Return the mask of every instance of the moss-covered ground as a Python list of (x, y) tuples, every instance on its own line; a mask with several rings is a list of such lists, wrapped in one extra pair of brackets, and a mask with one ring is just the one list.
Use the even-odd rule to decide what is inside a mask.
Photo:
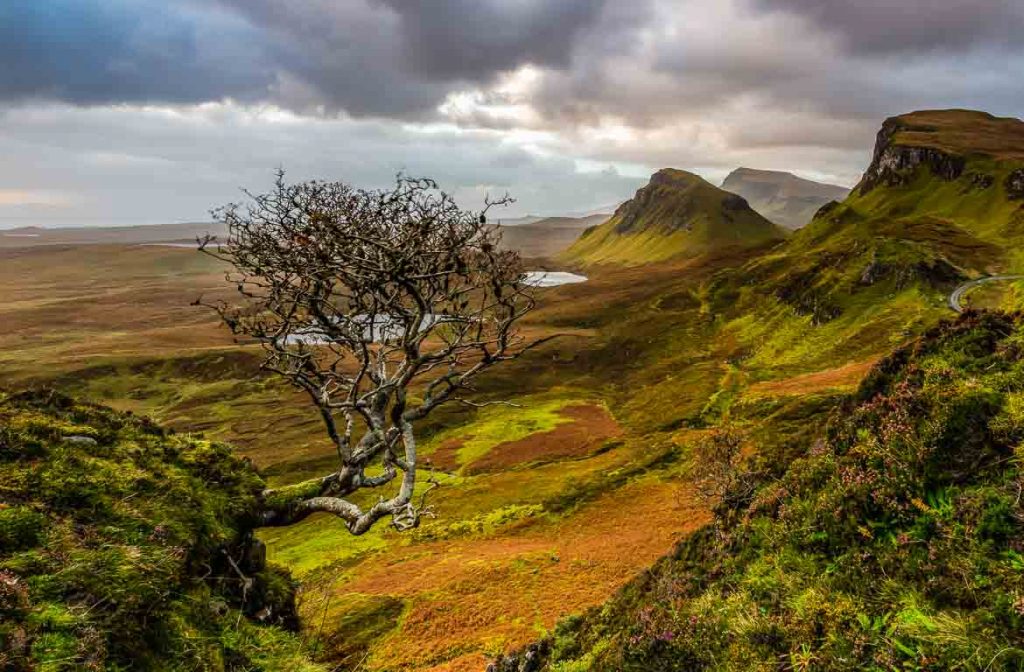
[(12, 395), (0, 393), (0, 668), (13, 671), (144, 670), (322, 670), (304, 654), (298, 637), (284, 628), (295, 626), (294, 585), (287, 574), (246, 556), (253, 514), (263, 483), (252, 467), (238, 458), (228, 446), (167, 432), (151, 422), (73, 400), (50, 390)]

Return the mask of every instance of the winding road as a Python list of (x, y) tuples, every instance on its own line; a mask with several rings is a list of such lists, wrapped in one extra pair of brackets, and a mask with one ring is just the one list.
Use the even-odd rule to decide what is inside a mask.
[(950, 295), (948, 303), (950, 308), (958, 313), (964, 312), (964, 308), (961, 304), (961, 300), (966, 292), (975, 287), (992, 282), (1024, 279), (1024, 275), (996, 275), (994, 276), (989, 276), (966, 282), (957, 287)]

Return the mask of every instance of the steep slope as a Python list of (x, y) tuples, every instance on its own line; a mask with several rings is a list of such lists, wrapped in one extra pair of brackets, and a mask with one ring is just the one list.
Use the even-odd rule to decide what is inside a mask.
[(931, 219), (954, 228), (953, 234), (974, 239), (983, 244), (1004, 247), (1006, 253), (993, 261), (998, 268), (1021, 268), (1024, 263), (1019, 244), (1024, 241), (1024, 122), (1018, 119), (994, 117), (986, 113), (961, 110), (917, 112), (888, 119), (879, 132), (871, 165), (849, 199), (828, 219), (845, 216), (887, 221), (910, 226)]
[[(532, 670), (695, 670), (812, 669), (1019, 670), (1024, 664), (1024, 610), (1020, 574), (1024, 567), (1024, 503), (1020, 496), (1023, 423), (1020, 388), (1024, 385), (1024, 317), (1001, 314), (972, 314), (938, 327), (877, 365), (854, 395), (836, 410), (820, 443), (791, 465), (781, 480), (763, 479), (756, 495), (722, 500), (715, 525), (681, 543), (675, 553), (641, 576), (604, 607), (564, 621), (550, 638), (521, 657), (497, 661), (492, 670), (516, 670), (528, 655)], [(749, 479), (759, 479), (759, 464), (741, 466)]]
[(170, 434), (147, 421), (44, 391), (8, 396), (0, 393), (0, 670), (163, 670), (184, 669), (256, 671), (321, 670), (301, 654), (298, 639), (279, 626), (296, 627), (293, 583), (287, 575), (265, 566), (263, 546), (254, 542), (247, 524), (264, 484), (251, 465), (234, 456), (228, 446)]
[(682, 257), (691, 257), (726, 248), (748, 248), (783, 239), (785, 232), (754, 211), (743, 198), (717, 188), (698, 176), (681, 170), (663, 169), (652, 176), (648, 185), (638, 191), (633, 199), (620, 206), (611, 219), (602, 225), (587, 231), (566, 253), (566, 258), (583, 263), (597, 263), (608, 262), (634, 265)]
[(893, 296), (902, 295), (924, 306), (938, 307), (955, 284), (974, 276), (1024, 269), (1024, 191), (1019, 183), (1024, 177), (1024, 123), (1014, 119), (999, 119), (980, 112), (936, 111), (907, 114), (887, 120), (879, 133), (872, 163), (848, 199), (824, 206), (809, 225), (798, 231), (784, 246), (751, 264), (744, 272), (780, 300), (822, 325), (843, 315), (891, 303)]
[(777, 224), (791, 230), (798, 229), (809, 223), (817, 211), (824, 205), (832, 201), (843, 200), (851, 191), (846, 188), (804, 179), (787, 172), (751, 169), (741, 167), (732, 172), (724, 181), (721, 188), (741, 196), (760, 214)]

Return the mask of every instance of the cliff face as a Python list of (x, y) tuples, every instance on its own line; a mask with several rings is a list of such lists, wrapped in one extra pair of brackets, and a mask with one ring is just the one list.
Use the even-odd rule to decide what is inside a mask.
[[(878, 186), (904, 186), (913, 180), (921, 166), (927, 166), (933, 176), (947, 182), (965, 179), (972, 190), (985, 190), (1002, 181), (1005, 171), (1019, 169), (1024, 160), (1024, 122), (1014, 118), (1000, 118), (981, 112), (965, 110), (929, 110), (910, 113), (887, 119), (878, 134), (872, 162), (856, 191), (864, 195)], [(1012, 172), (1003, 183), (1008, 197), (1012, 199), (1019, 193), (1024, 197), (1024, 176), (1014, 180)]]
[(1005, 187), (1008, 197), (1012, 200), (1024, 200), (1024, 168), (1012, 171), (1007, 177), (1005, 181)]
[(957, 180), (964, 172), (967, 163), (964, 157), (933, 147), (904, 145), (896, 141), (897, 134), (901, 132), (928, 133), (933, 131), (932, 127), (924, 126), (916, 126), (901, 117), (893, 117), (885, 121), (877, 137), (872, 161), (863, 178), (856, 188), (859, 193), (865, 194), (880, 184), (891, 186), (900, 186), (908, 183), (915, 175), (919, 166), (929, 166), (933, 175), (947, 181)]

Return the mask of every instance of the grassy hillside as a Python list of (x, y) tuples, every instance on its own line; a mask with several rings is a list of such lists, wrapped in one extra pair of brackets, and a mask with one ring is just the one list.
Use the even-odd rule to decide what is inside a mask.
[(973, 271), (1018, 270), (1024, 263), (1019, 247), (1024, 235), (1024, 122), (1010, 118), (998, 118), (979, 112), (951, 110), (918, 112), (888, 119), (879, 133), (873, 160), (864, 177), (844, 206), (823, 219), (829, 221), (835, 218), (859, 220), (870, 226), (879, 225), (904, 229), (931, 229), (937, 243), (948, 237), (956, 238), (959, 247), (1001, 247), (1004, 253), (995, 255), (988, 249), (984, 259), (962, 259), (962, 263)]
[(755, 496), (722, 497), (715, 525), (693, 536), (603, 608), (563, 622), (539, 651), (550, 656), (551, 670), (706, 670), (805, 669), (1017, 670), (1024, 666), (1024, 507), (1021, 496), (1024, 425), (1020, 393), (1024, 383), (1024, 317), (975, 313), (936, 328), (875, 366), (858, 391), (839, 406), (821, 440), (774, 479), (770, 457), (761, 452), (738, 467), (747, 480), (762, 483)]
[(297, 626), (293, 583), (286, 573), (265, 566), (259, 545), (253, 543), (247, 526), (263, 483), (251, 466), (235, 457), (227, 446), (171, 435), (151, 423), (49, 392), (0, 395), (0, 668), (13, 671), (106, 670), (319, 670), (302, 655), (297, 639), (285, 629)]
[(783, 239), (783, 231), (754, 211), (742, 198), (715, 187), (698, 176), (680, 170), (664, 169), (652, 176), (650, 183), (636, 193), (634, 198), (621, 206), (609, 221), (586, 232), (566, 253), (565, 258), (588, 264), (608, 262), (626, 264), (643, 264), (683, 257), (692, 257), (729, 247), (754, 247)]
[(887, 120), (879, 134), (874, 158), (861, 183), (843, 202), (823, 206), (813, 221), (785, 242), (717, 281), (710, 295), (733, 321), (726, 329), (753, 349), (751, 359), (783, 365), (833, 362), (844, 354), (860, 358), (922, 330), (945, 312), (945, 299), (955, 286), (969, 278), (1019, 268), (1019, 239), (1024, 221), (1024, 200), (1016, 199), (1013, 178), (1021, 168), (1016, 149), (1024, 143), (1024, 122), (999, 119), (980, 113), (955, 111), (916, 113)]

